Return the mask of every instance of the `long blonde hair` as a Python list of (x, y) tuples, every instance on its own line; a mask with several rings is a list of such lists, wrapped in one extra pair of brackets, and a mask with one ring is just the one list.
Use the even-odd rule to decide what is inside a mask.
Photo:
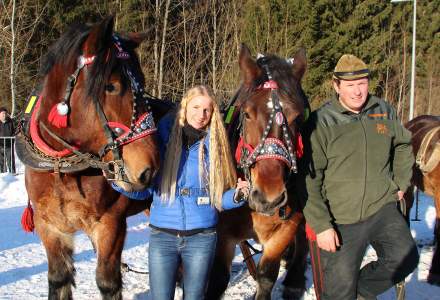
[[(164, 161), (160, 192), (162, 201), (171, 203), (175, 200), (177, 177), (182, 150), (182, 129), (185, 124), (186, 118), (186, 108), (190, 101), (196, 97), (201, 96), (209, 97), (212, 101), (212, 107), (213, 109), (210, 121), (207, 127), (209, 131), (209, 174), (204, 165), (204, 146), (203, 139), (200, 143), (199, 154), (199, 177), (204, 176), (209, 179), (208, 189), (211, 202), (218, 210), (222, 210), (222, 197), (225, 190), (235, 187), (236, 183), (236, 177), (235, 168), (232, 159), (229, 143), (218, 106), (207, 86), (199, 85), (188, 90), (183, 97), (178, 110), (172, 130), (170, 134)], [(203, 182), (203, 178), (199, 178), (199, 182)]]

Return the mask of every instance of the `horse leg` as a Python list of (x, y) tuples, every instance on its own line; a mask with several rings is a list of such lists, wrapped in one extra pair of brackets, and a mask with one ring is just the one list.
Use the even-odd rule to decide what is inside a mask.
[(291, 257), (289, 257), (287, 268), (287, 272), (285, 278), (283, 282), (284, 287), (283, 296), (284, 299), (300, 299), (303, 295), (305, 291), (306, 279), (305, 274), (307, 267), (308, 244), (305, 233), (305, 228), (304, 223), (299, 227), (295, 237), (295, 243), (290, 246), (294, 248), (294, 250)]
[(230, 278), (230, 272), (232, 263), (235, 253), (236, 242), (225, 238), (220, 236), (219, 234), (217, 242), (216, 254), (211, 272), (206, 295), (205, 299), (208, 300), (220, 299), (223, 294), (227, 288)]
[(257, 267), (257, 291), (255, 297), (256, 300), (271, 300), (271, 292), (275, 282), (278, 276), (280, 265), (280, 259), (283, 252), (276, 249), (274, 251), (265, 245), (264, 246), (263, 256), (261, 257)]
[(122, 299), (122, 286), (121, 263), (121, 258), (127, 226), (125, 218), (123, 215), (115, 215), (111, 213), (107, 213), (102, 216), (98, 224), (93, 231), (93, 239), (96, 246), (97, 256), (96, 281), (98, 287), (101, 293), (102, 299), (107, 300), (113, 300)]
[(435, 249), (432, 261), (430, 270), (427, 281), (431, 284), (440, 286), (440, 245), (439, 247), (440, 239), (440, 191), (434, 194), (434, 198), (436, 210), (436, 222), (434, 232), (434, 237)]
[(43, 243), (46, 250), (48, 261), (48, 280), (49, 292), (48, 299), (55, 300), (59, 300), (72, 299), (72, 292), (71, 287), (75, 285), (74, 277), (75, 273), (72, 256), (73, 252), (73, 240), (72, 235), (63, 233), (48, 224), (39, 222), (38, 218), (35, 219), (36, 229)]

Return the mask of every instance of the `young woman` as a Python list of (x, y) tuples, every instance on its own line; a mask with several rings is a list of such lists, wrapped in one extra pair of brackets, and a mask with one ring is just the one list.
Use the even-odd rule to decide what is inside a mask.
[(240, 207), (243, 202), (234, 201), (235, 193), (247, 194), (249, 185), (246, 181), (237, 180), (226, 134), (218, 106), (209, 90), (204, 86), (196, 86), (187, 91), (182, 100), (176, 115), (167, 115), (158, 124), (159, 137), (163, 155), (162, 166), (157, 185), (153, 190), (153, 201), (150, 211), (150, 221), (151, 233), (149, 247), (149, 264), (151, 299), (160, 300), (174, 299), (174, 295), (178, 267), (182, 263), (183, 269), (184, 300), (196, 300), (203, 299), (215, 253), (216, 239), (216, 226), (218, 219), (218, 211)]

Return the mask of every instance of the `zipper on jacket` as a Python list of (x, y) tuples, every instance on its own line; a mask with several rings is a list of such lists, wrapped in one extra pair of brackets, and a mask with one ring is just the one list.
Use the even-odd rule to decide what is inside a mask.
[[(183, 230), (186, 230), (186, 220), (185, 203), (185, 196), (183, 195), (178, 195), (180, 196), (182, 211), (183, 226)], [(182, 178), (184, 178), (186, 184), (186, 171), (189, 154), (189, 148), (191, 147), (186, 146), (184, 152), (185, 150), (185, 159), (182, 172)]]
[(361, 204), (361, 213), (359, 219), (359, 221), (362, 220), (364, 204), (365, 200), (366, 185), (367, 179), (367, 169), (368, 171), (367, 164), (368, 166), (367, 157), (367, 148), (368, 150), (367, 143), (367, 138), (366, 129), (364, 125), (364, 121), (362, 117), (363, 113), (361, 112), (358, 116), (364, 135), (364, 156), (365, 154), (364, 161), (364, 166), (365, 170), (364, 175), (364, 179), (363, 194)]

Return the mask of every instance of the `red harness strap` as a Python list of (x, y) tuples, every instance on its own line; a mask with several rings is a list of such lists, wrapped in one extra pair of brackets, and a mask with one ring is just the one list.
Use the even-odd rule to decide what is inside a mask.
[(302, 139), (302, 135), (298, 132), (296, 136), (296, 154), (297, 158), (301, 158), (304, 154), (304, 147)]
[(30, 126), (30, 133), (31, 137), (37, 148), (45, 154), (52, 157), (64, 157), (69, 155), (73, 153), (70, 149), (66, 149), (59, 151), (56, 150), (49, 146), (41, 137), (39, 132), (39, 128), (38, 124), (36, 120), (36, 115), (39, 110), (42, 97), (41, 94), (37, 102), (34, 110), (31, 117)]
[[(154, 127), (146, 130), (144, 128), (141, 132), (137, 133), (134, 129), (133, 133), (130, 128), (129, 128), (123, 124), (118, 122), (107, 122), (108, 126), (113, 129), (116, 128), (120, 128), (122, 129), (124, 133), (117, 138), (116, 141), (118, 141), (120, 146), (127, 144), (144, 137), (149, 135), (157, 131), (157, 128), (153, 126)], [(143, 114), (139, 117), (134, 125), (134, 128), (139, 128), (137, 127), (142, 126), (142, 122), (147, 121), (148, 121), (150, 117), (152, 121), (152, 116), (150, 112), (148, 112)], [(126, 138), (131, 132), (132, 134), (132, 138), (126, 139)]]
[(309, 244), (309, 249), (311, 260), (312, 272), (313, 276), (314, 286), (315, 293), (317, 300), (320, 300), (324, 289), (324, 278), (323, 269), (321, 264), (320, 253), (320, 249), (318, 246), (317, 241), (316, 234), (312, 228), (306, 223), (306, 234)]
[(236, 162), (240, 163), (242, 153), (242, 149), (243, 147), (246, 148), (251, 154), (254, 150), (254, 148), (249, 144), (245, 143), (243, 138), (240, 138), (240, 139), (235, 152), (235, 156)]

